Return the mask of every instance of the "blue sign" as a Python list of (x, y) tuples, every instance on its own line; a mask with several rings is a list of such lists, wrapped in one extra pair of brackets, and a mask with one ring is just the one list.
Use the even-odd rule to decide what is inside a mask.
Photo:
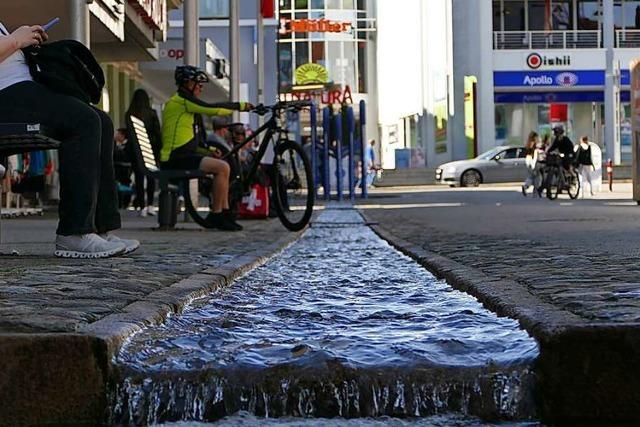
[[(604, 91), (572, 91), (568, 92), (508, 92), (502, 93), (496, 92), (494, 96), (495, 103), (533, 103), (537, 104), (554, 103), (589, 102), (604, 102)], [(620, 96), (621, 102), (630, 102), (630, 91), (621, 91)]]
[(583, 70), (581, 71), (498, 71), (494, 72), (494, 87), (527, 87), (531, 88), (546, 87), (564, 87), (587, 86), (604, 86), (605, 80), (605, 75), (603, 70)]

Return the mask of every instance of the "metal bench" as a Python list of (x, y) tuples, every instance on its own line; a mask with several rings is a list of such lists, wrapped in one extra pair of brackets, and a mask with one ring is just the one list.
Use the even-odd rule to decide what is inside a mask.
[(160, 170), (157, 166), (147, 131), (143, 121), (132, 115), (127, 123), (128, 128), (134, 130), (129, 135), (129, 143), (133, 144), (133, 148), (135, 161), (138, 167), (147, 177), (158, 180), (160, 189), (159, 200), (158, 225), (160, 230), (169, 230), (175, 228), (177, 220), (179, 187), (174, 182), (187, 181), (206, 176), (204, 172), (200, 170)]
[[(16, 154), (44, 150), (59, 149), (60, 142), (46, 136), (41, 133), (41, 128), (40, 124), (28, 123), (0, 123), (0, 181), (5, 177), (6, 169), (2, 163), (7, 157)], [(1, 214), (2, 203), (0, 203), (0, 218)], [(2, 195), (1, 186), (0, 187), (0, 200)], [(0, 234), (0, 242), (1, 240), (1, 232)]]

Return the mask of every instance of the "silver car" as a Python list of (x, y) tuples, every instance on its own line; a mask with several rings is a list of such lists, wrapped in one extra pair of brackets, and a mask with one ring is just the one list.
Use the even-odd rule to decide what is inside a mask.
[(482, 154), (474, 159), (450, 162), (439, 166), (436, 170), (436, 183), (454, 186), (458, 185), (465, 186), (477, 186), (482, 183), (516, 182), (525, 180), (527, 176), (527, 171), (525, 163), (525, 151), (523, 147), (501, 146), (492, 149)]

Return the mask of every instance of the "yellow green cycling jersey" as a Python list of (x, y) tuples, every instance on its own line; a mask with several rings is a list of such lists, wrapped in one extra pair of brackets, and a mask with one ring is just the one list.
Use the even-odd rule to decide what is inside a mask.
[(198, 99), (183, 91), (179, 91), (170, 98), (165, 105), (162, 115), (162, 145), (160, 162), (165, 162), (169, 160), (173, 151), (193, 141), (198, 137), (198, 132), (204, 132), (204, 129), (198, 129), (198, 123), (202, 122), (198, 119), (198, 115), (217, 116), (223, 116), (232, 114), (234, 110), (244, 110), (246, 106), (245, 102), (234, 103), (230, 102), (222, 103), (210, 104)]

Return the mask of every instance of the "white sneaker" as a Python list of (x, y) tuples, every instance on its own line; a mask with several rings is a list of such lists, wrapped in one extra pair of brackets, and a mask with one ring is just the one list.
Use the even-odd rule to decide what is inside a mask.
[(121, 254), (125, 252), (126, 248), (124, 243), (107, 241), (94, 233), (89, 234), (65, 236), (57, 235), (55, 243), (56, 247), (54, 255), (58, 257), (69, 258), (105, 258)]
[(139, 248), (140, 244), (139, 240), (129, 239), (123, 239), (109, 233), (100, 235), (100, 237), (109, 242), (116, 243), (125, 244), (125, 249), (124, 254), (128, 254), (134, 251)]
[(150, 216), (154, 216), (156, 215), (156, 211), (155, 207), (150, 205), (146, 208), (147, 210), (147, 214)]
[(138, 216), (141, 217), (147, 217), (148, 215), (148, 208), (145, 207), (140, 210)]

